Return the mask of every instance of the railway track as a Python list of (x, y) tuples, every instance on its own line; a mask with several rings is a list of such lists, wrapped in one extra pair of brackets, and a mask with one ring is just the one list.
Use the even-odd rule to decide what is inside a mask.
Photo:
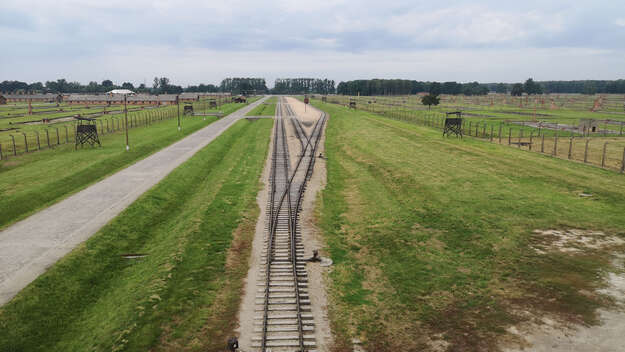
[[(318, 119), (308, 136), (284, 98), (280, 98), (277, 106), (271, 164), (270, 187), (265, 232), (264, 249), (262, 253), (260, 275), (262, 281), (257, 283), (257, 289), (254, 327), (255, 335), (252, 340), (252, 347), (262, 352), (275, 351), (306, 351), (311, 352), (316, 350), (315, 329), (308, 289), (308, 278), (299, 222), (299, 214), (306, 183), (311, 176), (314, 168), (315, 156), (326, 118), (325, 113)], [(293, 167), (291, 162), (286, 135), (286, 120), (291, 120), (301, 148)]]

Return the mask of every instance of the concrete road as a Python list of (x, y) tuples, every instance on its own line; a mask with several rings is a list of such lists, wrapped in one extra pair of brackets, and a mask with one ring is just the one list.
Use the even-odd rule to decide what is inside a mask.
[(9, 227), (0, 233), (0, 305), (7, 302), (54, 263), (90, 237), (150, 188), (154, 186), (173, 170), (199, 151), (266, 98), (264, 98), (219, 120), (150, 156), (62, 201), (51, 206)]

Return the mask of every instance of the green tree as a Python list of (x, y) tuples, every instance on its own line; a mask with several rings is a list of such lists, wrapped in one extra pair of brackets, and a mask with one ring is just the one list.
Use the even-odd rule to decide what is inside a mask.
[(440, 99), (437, 95), (429, 94), (424, 96), (423, 96), (421, 100), (423, 105), (427, 105), (428, 106), (428, 110), (430, 110), (432, 105), (437, 105), (440, 103)]
[(531, 78), (528, 78), (524, 84), (524, 91), (529, 95), (538, 94), (542, 94), (542, 87)]
[(121, 87), (124, 89), (133, 90), (135, 89), (133, 84), (129, 82), (124, 82)]
[(593, 81), (587, 81), (584, 83), (583, 94), (588, 95), (593, 95), (597, 93), (597, 89)]
[(495, 88), (495, 92), (498, 93), (506, 94), (508, 91), (508, 86), (504, 83), (498, 83)]
[(512, 86), (511, 95), (514, 96), (522, 96), (522, 95), (524, 91), (524, 85), (520, 83), (517, 83)]
[(441, 94), (442, 89), (442, 85), (440, 83), (436, 82), (432, 82), (429, 89), (429, 95), (435, 96), (435, 97)]

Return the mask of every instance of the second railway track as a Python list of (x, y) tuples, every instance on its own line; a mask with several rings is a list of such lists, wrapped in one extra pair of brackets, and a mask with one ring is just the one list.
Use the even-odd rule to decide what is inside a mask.
[[(313, 172), (316, 154), (326, 117), (325, 113), (321, 114), (308, 135), (284, 98), (280, 98), (277, 106), (271, 164), (270, 183), (267, 217), (259, 280), (257, 287), (254, 329), (255, 335), (252, 340), (252, 348), (262, 352), (277, 351), (317, 351), (315, 328), (308, 288), (308, 277), (299, 221), (302, 200), (306, 185)], [(290, 120), (301, 148), (295, 160), (291, 164), (286, 132), (285, 119)]]

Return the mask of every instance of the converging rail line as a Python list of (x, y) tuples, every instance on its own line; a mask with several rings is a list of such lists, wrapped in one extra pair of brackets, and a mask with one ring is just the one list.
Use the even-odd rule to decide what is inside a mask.
[[(252, 347), (264, 351), (307, 351), (311, 352), (316, 350), (315, 329), (308, 290), (308, 279), (300, 226), (298, 221), (301, 204), (306, 185), (313, 172), (316, 154), (326, 117), (325, 113), (317, 120), (309, 137), (285, 99), (280, 97), (277, 107), (270, 175), (270, 193), (268, 205), (265, 245), (262, 255), (260, 273), (263, 281), (258, 283), (258, 289), (256, 297), (256, 311), (262, 314), (255, 317), (255, 336), (252, 340)], [(285, 119), (290, 119), (301, 147), (296, 164), (291, 167), (286, 134)]]

